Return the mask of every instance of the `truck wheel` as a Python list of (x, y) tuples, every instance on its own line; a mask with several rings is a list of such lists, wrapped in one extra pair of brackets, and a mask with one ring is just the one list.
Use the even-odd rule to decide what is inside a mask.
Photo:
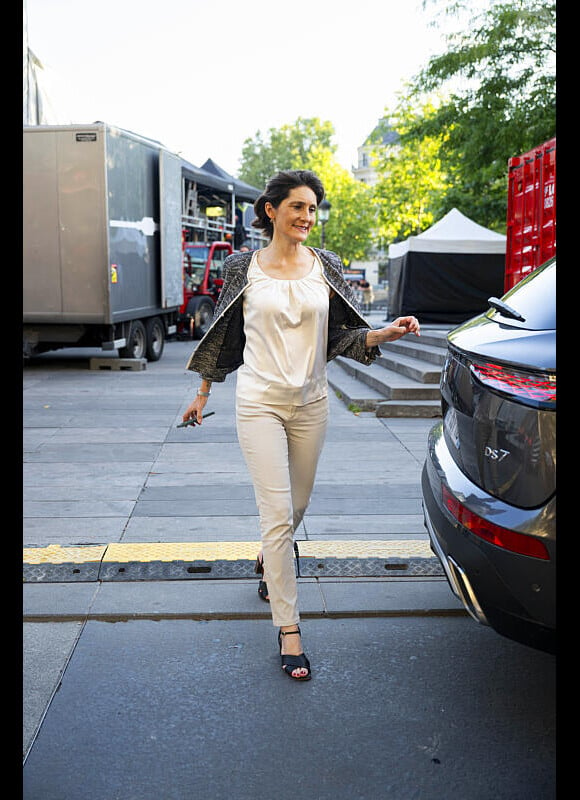
[(214, 305), (212, 301), (205, 298), (200, 304), (197, 310), (195, 318), (195, 336), (200, 339), (205, 335), (211, 324), (213, 317)]
[(129, 358), (140, 359), (146, 357), (147, 341), (147, 337), (145, 327), (140, 320), (134, 320), (131, 324), (129, 335), (127, 338), (127, 343), (125, 347), (119, 349), (119, 356), (122, 358)]
[(158, 317), (154, 317), (147, 320), (146, 327), (146, 354), (147, 360), (153, 362), (159, 360), (163, 352), (165, 339), (165, 329), (162, 320)]
[(214, 304), (210, 298), (204, 297), (194, 297), (189, 302), (187, 306), (186, 313), (193, 321), (193, 338), (200, 339), (204, 336), (211, 324), (213, 318)]

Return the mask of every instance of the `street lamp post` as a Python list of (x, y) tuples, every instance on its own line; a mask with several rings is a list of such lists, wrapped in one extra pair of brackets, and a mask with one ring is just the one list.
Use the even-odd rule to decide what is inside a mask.
[(325, 198), (324, 198), (318, 207), (318, 218), (320, 222), (322, 227), (321, 236), (321, 249), (324, 249), (325, 245), (325, 226), (329, 218), (331, 206), (330, 202)]

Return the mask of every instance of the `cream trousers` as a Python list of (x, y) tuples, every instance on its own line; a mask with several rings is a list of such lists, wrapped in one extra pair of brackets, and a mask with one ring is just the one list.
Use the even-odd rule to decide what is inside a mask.
[(238, 439), (252, 479), (259, 514), (264, 566), (264, 579), (267, 583), (273, 622), (276, 627), (292, 625), (299, 622), (296, 574), (293, 556), (293, 537), (309, 504), (319, 458), (325, 438), (328, 413), (328, 397), (302, 406), (287, 406), (264, 404), (236, 399), (236, 415)]

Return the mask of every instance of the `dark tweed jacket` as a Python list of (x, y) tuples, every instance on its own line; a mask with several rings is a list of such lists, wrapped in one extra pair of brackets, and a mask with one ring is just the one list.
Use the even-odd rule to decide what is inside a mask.
[[(199, 373), (203, 379), (213, 382), (223, 382), (228, 374), (242, 365), (245, 340), (242, 306), (243, 291), (248, 284), (247, 273), (252, 256), (252, 252), (231, 254), (224, 262), (224, 283), (215, 308), (211, 325), (188, 360), (187, 369)], [(342, 261), (336, 254), (330, 251), (311, 248), (320, 257), (325, 278), (334, 291), (329, 303), (327, 362), (340, 354), (369, 366), (380, 353), (379, 347), (367, 348), (365, 344), (366, 335), (370, 326), (360, 313), (358, 303), (352, 290), (344, 278)]]

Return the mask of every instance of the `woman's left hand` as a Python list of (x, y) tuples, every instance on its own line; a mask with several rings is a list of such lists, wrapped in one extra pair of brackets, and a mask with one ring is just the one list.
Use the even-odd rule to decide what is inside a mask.
[(390, 331), (390, 337), (385, 341), (393, 341), (409, 333), (413, 333), (418, 336), (420, 336), (420, 326), (416, 317), (412, 316), (398, 317), (388, 326), (384, 330)]
[(367, 334), (367, 346), (377, 345), (384, 342), (395, 341), (400, 338), (409, 333), (413, 333), (417, 336), (420, 336), (420, 326), (416, 317), (412, 316), (405, 316), (395, 319), (392, 323), (381, 329), (374, 329)]

